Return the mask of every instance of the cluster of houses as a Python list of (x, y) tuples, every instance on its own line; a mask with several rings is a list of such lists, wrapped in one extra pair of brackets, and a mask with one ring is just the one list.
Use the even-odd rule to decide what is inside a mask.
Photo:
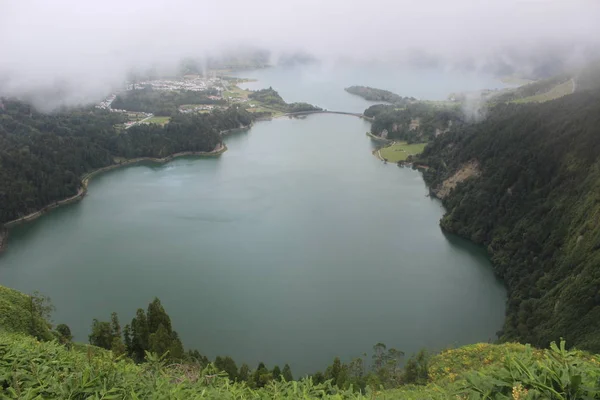
[(190, 107), (185, 107), (187, 108), (180, 107), (178, 111), (183, 114), (192, 113), (200, 111), (211, 111), (216, 108), (215, 106), (211, 105), (196, 105), (198, 106)]
[[(177, 91), (181, 90), (194, 91), (203, 91), (210, 87), (222, 92), (225, 89), (221, 86), (223, 81), (215, 76), (206, 79), (196, 76), (186, 76), (186, 79), (174, 80), (165, 79), (144, 81), (128, 84), (126, 90), (133, 90), (144, 87), (150, 86), (153, 90), (168, 91)], [(112, 108), (112, 104), (118, 94), (112, 94), (94, 107), (101, 109), (108, 110), (112, 112), (128, 113), (130, 111)], [(210, 111), (220, 107), (213, 105), (198, 105), (193, 107), (180, 107), (178, 111), (182, 113), (192, 113), (202, 111)], [(128, 122), (124, 125), (126, 129), (137, 124), (142, 123), (154, 115), (150, 113), (135, 113), (135, 120)], [(207, 97), (212, 100), (222, 100), (221, 95)]]
[(116, 98), (116, 94), (111, 94), (110, 96), (97, 105), (95, 107), (99, 109), (108, 109), (106, 110), (116, 111), (111, 108), (112, 103), (115, 99)]
[(199, 77), (195, 77), (191, 78), (188, 78), (177, 80), (164, 79), (144, 81), (128, 84), (127, 90), (132, 90), (139, 88), (150, 86), (153, 90), (172, 91), (176, 90), (199, 91), (203, 91), (211, 87), (221, 90), (223, 89), (219, 87), (221, 84), (221, 80), (216, 77), (206, 79)]

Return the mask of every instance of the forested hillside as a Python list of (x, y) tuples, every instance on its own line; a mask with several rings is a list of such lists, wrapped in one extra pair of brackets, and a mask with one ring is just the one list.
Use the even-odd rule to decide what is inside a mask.
[(368, 117), (374, 118), (371, 128), (371, 134), (387, 139), (400, 140), (405, 140), (409, 142), (424, 142), (432, 139), (448, 130), (453, 124), (461, 123), (464, 118), (464, 114), (460, 109), (460, 103), (450, 107), (442, 107), (422, 102), (417, 102), (398, 109), (395, 105), (386, 105), (382, 104), (374, 105), (365, 110), (364, 115)]
[(411, 97), (403, 97), (396, 94), (392, 92), (386, 90), (374, 88), (366, 86), (351, 86), (344, 89), (346, 91), (352, 94), (357, 95), (369, 101), (382, 101), (393, 104), (400, 107), (415, 102), (417, 98)]
[(153, 124), (135, 126), (127, 130), (119, 130), (114, 126), (125, 121), (120, 113), (89, 109), (72, 110), (50, 114), (39, 113), (30, 106), (21, 102), (1, 98), (0, 117), (0, 224), (38, 210), (77, 193), (81, 185), (81, 176), (85, 173), (115, 163), (114, 158), (151, 157), (164, 157), (177, 152), (190, 151), (212, 151), (221, 141), (220, 131), (250, 124), (253, 117), (245, 111), (236, 107), (210, 114), (194, 115), (177, 115), (164, 127)]
[(517, 340), (543, 346), (563, 336), (570, 345), (599, 352), (600, 345), (600, 91), (578, 93), (541, 104), (502, 104), (493, 108), (485, 121), (453, 130), (439, 137), (427, 147), (418, 162), (429, 165), (424, 177), (434, 192), (440, 194), (448, 211), (441, 223), (442, 229), (461, 235), (485, 246), (490, 254), (495, 271), (506, 283), (509, 295), (506, 320), (500, 336), (502, 340)]
[(286, 103), (276, 90), (271, 88), (263, 89), (251, 92), (248, 96), (249, 99), (255, 100), (270, 108), (287, 113), (291, 113), (313, 111), (319, 111), (323, 109), (307, 103)]

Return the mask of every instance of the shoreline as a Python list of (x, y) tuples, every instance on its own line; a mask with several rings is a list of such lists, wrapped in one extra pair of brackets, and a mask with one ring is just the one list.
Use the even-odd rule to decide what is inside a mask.
[[(225, 143), (220, 143), (218, 147), (209, 152), (200, 152), (188, 151), (175, 153), (162, 158), (146, 157), (141, 157), (127, 160), (94, 170), (84, 175), (81, 179), (81, 187), (75, 195), (46, 206), (39, 210), (16, 219), (7, 222), (0, 226), (0, 253), (5, 249), (8, 236), (9, 229), (15, 226), (33, 221), (54, 209), (77, 202), (83, 199), (87, 193), (90, 180), (98, 175), (111, 170), (144, 162), (163, 164), (167, 163), (175, 159), (188, 156), (195, 157), (217, 157), (227, 151), (227, 147)], [(248, 127), (237, 128), (221, 132), (222, 135), (230, 132), (250, 128)]]
[[(192, 157), (215, 157), (220, 155), (227, 151), (227, 147), (225, 143), (221, 142), (219, 146), (210, 152), (201, 152), (187, 151), (175, 153), (162, 158), (148, 157), (140, 157), (132, 159), (127, 159), (92, 171), (82, 176), (81, 181), (81, 186), (76, 194), (72, 196), (47, 205), (36, 211), (0, 225), (0, 254), (5, 250), (7, 243), (10, 229), (18, 225), (31, 222), (39, 218), (49, 212), (57, 208), (77, 202), (83, 199), (87, 193), (90, 180), (98, 175), (111, 170), (144, 162), (164, 164), (177, 158), (189, 156)], [(318, 111), (313, 111), (281, 115), (276, 117), (262, 118), (257, 119), (256, 121), (268, 121), (285, 117), (292, 118), (296, 116), (322, 113), (325, 114), (338, 114), (355, 116), (372, 122), (373, 119), (360, 114), (322, 110)], [(223, 136), (235, 132), (247, 130), (253, 127), (255, 120), (248, 125), (221, 131), (219, 133)]]
[(5, 244), (7, 240), (8, 236), (8, 230), (4, 227), (0, 227), (0, 254), (1, 254), (5, 247)]
[(394, 141), (387, 139), (382, 138), (378, 136), (374, 135), (370, 132), (369, 131), (365, 133), (368, 137), (377, 142), (383, 143), (386, 144), (393, 144), (394, 142)]

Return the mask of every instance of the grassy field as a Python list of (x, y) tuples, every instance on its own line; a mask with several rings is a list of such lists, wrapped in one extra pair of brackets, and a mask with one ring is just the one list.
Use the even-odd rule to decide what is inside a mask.
[(460, 108), (461, 104), (459, 102), (447, 100), (439, 100), (441, 101), (433, 100), (422, 100), (418, 103), (422, 103), (439, 108)]
[(238, 99), (243, 100), (248, 99), (248, 96), (251, 92), (247, 90), (242, 89), (237, 86), (231, 84), (226, 92), (225, 90), (222, 94), (223, 98), (229, 100), (229, 97), (231, 97), (233, 101), (233, 99)]
[(170, 117), (165, 117), (155, 116), (145, 121), (145, 123), (152, 124), (156, 124), (163, 125), (167, 124), (170, 120)]
[(541, 102), (543, 102), (556, 99), (561, 97), (567, 95), (571, 94), (573, 90), (573, 84), (572, 80), (568, 80), (555, 86), (547, 92), (519, 99), (512, 101), (515, 103)]
[(379, 150), (380, 157), (386, 161), (395, 163), (406, 160), (410, 155), (415, 155), (421, 153), (425, 147), (427, 143), (408, 144), (405, 142), (395, 142), (391, 145), (383, 148)]

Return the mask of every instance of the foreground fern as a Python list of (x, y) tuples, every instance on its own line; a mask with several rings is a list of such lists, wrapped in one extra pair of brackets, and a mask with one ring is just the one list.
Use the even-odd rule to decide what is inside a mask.
[(311, 379), (288, 382), (271, 381), (265, 388), (252, 389), (241, 383), (231, 383), (227, 377), (210, 366), (202, 370), (196, 366), (183, 364), (167, 364), (163, 358), (149, 353), (145, 364), (136, 364), (128, 359), (115, 358), (111, 352), (92, 346), (77, 345), (70, 350), (56, 342), (39, 342), (30, 336), (0, 331), (0, 399), (214, 399), (423, 399), (561, 399), (600, 399), (600, 358), (582, 352), (566, 350), (564, 342), (545, 351), (537, 350), (518, 344), (499, 345), (477, 344), (443, 352), (432, 358), (431, 382), (425, 386), (410, 385), (391, 390), (369, 390), (364, 394), (341, 390), (328, 383), (316, 385)]
[(243, 384), (233, 383), (210, 367), (204, 370), (177, 364), (168, 365), (159, 357), (150, 354), (146, 363), (137, 365), (128, 360), (114, 359), (111, 352), (89, 346), (85, 351), (69, 350), (55, 342), (39, 342), (30, 337), (0, 332), (0, 398), (13, 399), (193, 399), (314, 399), (318, 398), (337, 399), (366, 398), (358, 394), (340, 391), (328, 384), (314, 385), (310, 379), (297, 382), (273, 382), (263, 389), (252, 390)]
[(555, 399), (559, 400), (576, 399), (600, 399), (600, 362), (596, 356), (590, 356), (578, 351), (566, 351), (565, 342), (561, 340), (560, 347), (553, 342), (549, 351), (544, 352), (543, 357), (537, 359), (530, 348), (524, 353), (517, 357), (513, 355), (507, 355), (503, 367), (497, 370), (476, 373), (467, 377), (467, 383), (463, 388), (465, 396), (471, 399)]

